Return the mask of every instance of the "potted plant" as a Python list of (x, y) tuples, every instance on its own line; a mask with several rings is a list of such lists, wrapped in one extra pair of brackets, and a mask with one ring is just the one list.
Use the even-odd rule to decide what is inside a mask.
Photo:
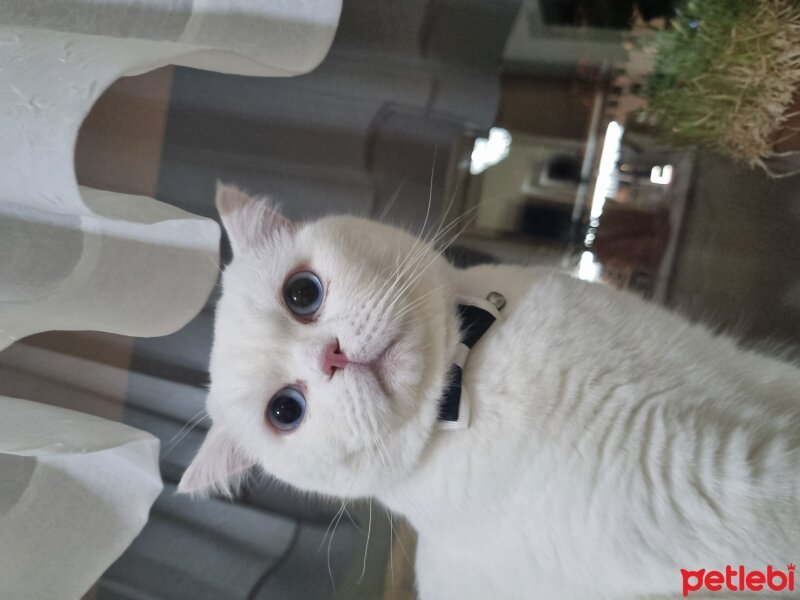
[(653, 36), (654, 68), (647, 85), (648, 115), (669, 139), (680, 143), (701, 145), (754, 166), (761, 166), (773, 175), (784, 175), (800, 166), (800, 161), (792, 164), (800, 149), (800, 0), (689, 0), (678, 11), (670, 28)]

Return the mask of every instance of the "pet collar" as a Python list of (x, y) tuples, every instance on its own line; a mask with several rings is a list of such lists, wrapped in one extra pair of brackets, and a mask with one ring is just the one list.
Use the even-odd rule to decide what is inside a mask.
[(461, 326), (461, 341), (456, 351), (454, 361), (448, 373), (448, 385), (441, 398), (437, 429), (461, 429), (469, 427), (470, 411), (470, 398), (467, 390), (463, 385), (463, 373), (470, 351), (495, 322), (502, 319), (500, 311), (505, 304), (505, 298), (497, 292), (491, 292), (485, 299), (463, 296), (457, 296), (457, 311)]

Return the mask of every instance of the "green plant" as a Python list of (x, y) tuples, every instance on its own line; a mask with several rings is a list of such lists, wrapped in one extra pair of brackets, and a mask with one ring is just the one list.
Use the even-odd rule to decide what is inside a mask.
[(764, 167), (764, 159), (774, 155), (773, 146), (777, 133), (788, 117), (787, 111), (800, 89), (800, 0), (690, 0), (679, 9), (671, 28), (654, 36), (655, 65), (647, 87), (649, 111), (667, 136), (676, 142), (704, 145), (718, 152)]

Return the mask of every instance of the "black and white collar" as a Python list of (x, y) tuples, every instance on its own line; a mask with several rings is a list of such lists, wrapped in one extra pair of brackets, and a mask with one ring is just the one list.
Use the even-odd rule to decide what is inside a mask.
[(458, 295), (457, 300), (457, 311), (461, 326), (461, 341), (456, 351), (454, 361), (448, 374), (449, 383), (441, 398), (437, 429), (463, 429), (469, 427), (470, 415), (470, 400), (467, 389), (463, 387), (463, 373), (470, 351), (495, 322), (503, 318), (499, 311), (505, 304), (504, 296), (496, 292), (492, 292), (484, 299)]

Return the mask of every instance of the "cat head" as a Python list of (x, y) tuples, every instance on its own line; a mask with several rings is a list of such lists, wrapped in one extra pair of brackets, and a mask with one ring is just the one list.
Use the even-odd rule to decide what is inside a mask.
[(291, 223), (264, 199), (256, 199), (233, 187), (219, 185), (216, 203), (235, 256), (223, 274), (222, 295), (217, 307), (207, 409), (213, 423), (205, 441), (180, 483), (179, 492), (229, 494), (250, 466), (257, 465), (270, 474), (301, 489), (340, 496), (373, 494), (407, 475), (418, 460), (435, 426), (439, 401), (459, 332), (454, 310), (453, 269), (428, 246), (402, 230), (360, 218), (337, 216), (303, 224)]

